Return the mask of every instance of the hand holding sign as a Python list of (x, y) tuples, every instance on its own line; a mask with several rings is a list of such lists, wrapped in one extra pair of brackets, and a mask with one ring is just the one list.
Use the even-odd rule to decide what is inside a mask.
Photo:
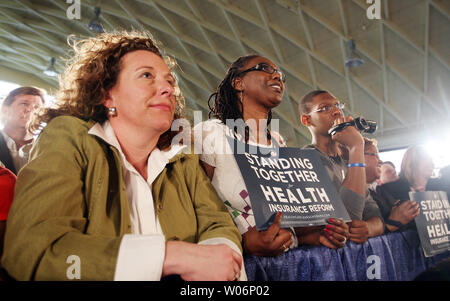
[(349, 228), (347, 224), (341, 220), (336, 218), (329, 218), (327, 221), (328, 223), (324, 229), (323, 226), (305, 227), (301, 227), (295, 228), (296, 233), (298, 237), (299, 244), (308, 245), (322, 245), (329, 248), (334, 249), (340, 248), (344, 246), (349, 236)]
[(366, 242), (369, 236), (369, 229), (368, 224), (366, 221), (360, 220), (353, 220), (350, 224), (350, 240), (351, 240), (356, 243), (362, 244)]
[(423, 192), (408, 192), (412, 201), (417, 202), (420, 206), (420, 214), (415, 218), (415, 222), (423, 250), (426, 257), (432, 256), (446, 251), (450, 250), (450, 206), (447, 193), (444, 191), (427, 191)]
[(244, 244), (244, 248), (247, 253), (259, 256), (276, 256), (286, 251), (293, 242), (290, 231), (281, 228), (282, 213), (281, 212), (277, 214), (273, 223), (267, 230), (263, 231), (258, 231), (255, 227), (243, 234)]
[(411, 221), (416, 217), (418, 216), (420, 212), (420, 208), (418, 203), (417, 203), (413, 201), (409, 200), (404, 202), (399, 205), (399, 201), (396, 202), (393, 207), (390, 214), (389, 219), (400, 222), (404, 225), (408, 224)]
[(334, 249), (339, 248), (344, 246), (349, 236), (349, 229), (348, 225), (341, 220), (333, 218), (329, 218), (328, 221), (329, 223), (324, 230), (325, 235), (321, 235), (320, 242), (324, 246)]

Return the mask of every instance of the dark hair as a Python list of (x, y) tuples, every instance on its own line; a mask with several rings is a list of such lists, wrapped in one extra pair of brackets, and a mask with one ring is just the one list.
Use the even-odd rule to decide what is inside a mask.
[[(234, 87), (234, 80), (239, 77), (245, 64), (252, 59), (257, 57), (261, 57), (261, 55), (255, 54), (240, 57), (234, 62), (230, 66), (225, 77), (219, 85), (216, 91), (210, 95), (208, 102), (208, 106), (210, 110), (208, 117), (211, 118), (211, 115), (220, 120), (225, 124), (227, 119), (235, 120), (240, 119), (244, 120), (244, 108), (242, 103), (238, 96), (238, 92)], [(249, 136), (249, 127), (245, 125), (245, 140), (247, 143)], [(269, 111), (266, 128), (269, 125), (272, 118), (272, 112)], [(271, 139), (271, 135), (269, 130), (267, 130), (267, 135), (268, 139)], [(214, 100), (211, 107), (210, 100)], [(236, 127), (233, 130), (237, 133)]]
[(44, 95), (43, 91), (37, 88), (33, 87), (20, 87), (13, 90), (7, 95), (2, 104), (2, 108), (4, 106), (9, 106), (14, 102), (16, 97), (22, 95), (28, 95), (39, 96), (41, 99), (43, 105), (45, 102)]
[(389, 161), (383, 161), (382, 165), (386, 164), (391, 165), (395, 170), (395, 166), (393, 162)]
[(310, 109), (309, 105), (313, 100), (314, 97), (318, 95), (326, 93), (330, 94), (328, 91), (324, 90), (316, 90), (312, 91), (303, 96), (302, 100), (300, 101), (299, 108), (300, 115), (304, 114), (309, 113)]
[(364, 150), (365, 150), (370, 147), (372, 146), (377, 147), (377, 141), (376, 139), (372, 139), (365, 137), (363, 137), (364, 141)]

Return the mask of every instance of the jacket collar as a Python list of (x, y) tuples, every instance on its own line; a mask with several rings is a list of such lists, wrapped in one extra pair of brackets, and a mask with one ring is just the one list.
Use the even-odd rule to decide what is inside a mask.
[[(166, 150), (160, 150), (159, 148), (155, 148), (150, 155), (148, 159), (148, 166), (151, 167), (154, 172), (148, 173), (149, 177), (148, 180), (153, 180), (150, 178), (154, 178), (157, 176), (151, 176), (155, 171), (158, 175), (163, 168), (169, 163), (176, 161), (185, 156), (182, 152), (187, 146), (185, 145), (173, 145), (170, 149)], [(123, 164), (125, 164), (128, 169), (133, 169), (128, 162), (125, 157), (124, 153), (122, 151), (119, 143), (112, 127), (108, 120), (107, 120), (102, 124), (94, 122), (89, 122), (88, 125), (92, 125), (87, 133), (94, 136), (96, 136), (101, 139), (108, 144), (116, 149), (120, 154), (122, 158)]]

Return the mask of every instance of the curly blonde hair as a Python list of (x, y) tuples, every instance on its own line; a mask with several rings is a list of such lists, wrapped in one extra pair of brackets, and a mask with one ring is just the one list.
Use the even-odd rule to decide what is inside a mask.
[[(84, 120), (94, 120), (101, 123), (108, 119), (107, 110), (103, 103), (107, 92), (116, 84), (121, 68), (121, 58), (127, 53), (138, 50), (147, 50), (157, 55), (163, 59), (172, 71), (176, 64), (174, 60), (162, 54), (156, 42), (147, 31), (122, 31), (121, 32), (103, 33), (98, 36), (76, 41), (75, 36), (69, 36), (68, 43), (73, 48), (74, 54), (67, 62), (64, 74), (59, 77), (59, 89), (56, 95), (57, 102), (56, 107), (46, 108), (40, 111), (30, 127), (33, 132), (41, 128), (43, 123), (47, 123), (57, 116), (66, 115), (74, 116)], [(183, 117), (184, 99), (176, 81), (175, 86), (176, 109), (173, 120)], [(179, 131), (174, 132), (169, 129), (159, 137), (158, 146), (161, 150), (169, 147), (172, 139)], [(173, 74), (175, 80), (177, 75)]]

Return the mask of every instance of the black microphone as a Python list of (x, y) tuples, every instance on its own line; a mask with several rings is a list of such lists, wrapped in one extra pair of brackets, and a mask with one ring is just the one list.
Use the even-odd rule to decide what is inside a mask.
[(331, 128), (328, 132), (331, 136), (335, 135), (336, 133), (345, 129), (346, 127), (351, 126), (355, 126), (360, 132), (369, 133), (374, 133), (377, 129), (377, 122), (372, 120), (367, 120), (361, 117), (358, 117), (353, 120), (349, 122), (345, 122), (337, 125)]

